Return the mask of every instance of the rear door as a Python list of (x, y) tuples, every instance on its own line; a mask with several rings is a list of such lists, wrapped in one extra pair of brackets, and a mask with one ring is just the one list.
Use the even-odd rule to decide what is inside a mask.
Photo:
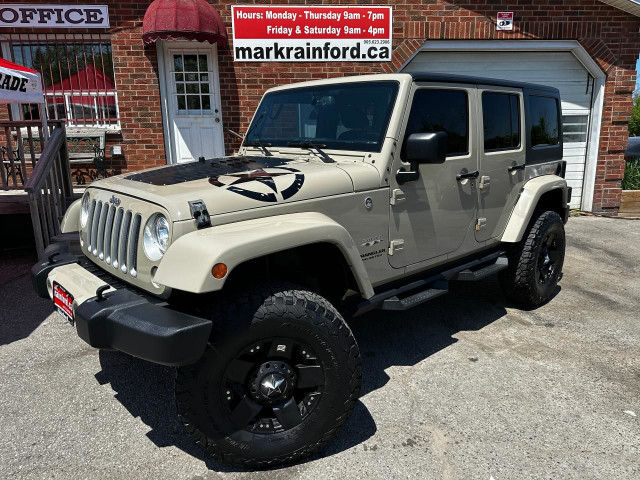
[(521, 89), (478, 85), (478, 103), (480, 108), (478, 118), (478, 145), (480, 161), (478, 185), (478, 216), (475, 236), (479, 243), (501, 235), (505, 228), (524, 180), (526, 149), (523, 132), (525, 131), (523, 95)]

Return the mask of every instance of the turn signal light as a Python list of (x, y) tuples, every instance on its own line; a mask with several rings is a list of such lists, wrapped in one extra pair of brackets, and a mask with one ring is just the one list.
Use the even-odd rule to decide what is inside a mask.
[(221, 279), (225, 277), (228, 271), (228, 270), (227, 266), (223, 263), (218, 263), (213, 266), (211, 271), (213, 276), (217, 279)]

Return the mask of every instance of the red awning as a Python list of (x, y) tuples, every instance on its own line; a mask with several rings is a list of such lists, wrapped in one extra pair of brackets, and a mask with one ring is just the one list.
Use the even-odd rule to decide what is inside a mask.
[(142, 38), (145, 44), (153, 43), (158, 40), (174, 40), (181, 39), (194, 40), (202, 42), (217, 43), (220, 47), (227, 42), (227, 35), (225, 26), (219, 13), (205, 0), (154, 0), (147, 9), (143, 22), (143, 33)]

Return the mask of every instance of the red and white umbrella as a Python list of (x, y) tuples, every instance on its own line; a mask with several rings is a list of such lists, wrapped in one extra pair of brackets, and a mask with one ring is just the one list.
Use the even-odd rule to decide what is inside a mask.
[(43, 103), (44, 100), (40, 75), (36, 71), (0, 58), (0, 103)]

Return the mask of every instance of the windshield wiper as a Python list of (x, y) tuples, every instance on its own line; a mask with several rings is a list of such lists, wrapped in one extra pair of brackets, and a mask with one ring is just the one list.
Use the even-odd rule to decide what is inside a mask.
[(336, 161), (333, 159), (322, 150), (322, 148), (326, 148), (326, 145), (322, 144), (316, 144), (309, 141), (303, 141), (299, 142), (289, 142), (287, 145), (290, 147), (297, 147), (316, 150), (322, 157), (325, 163), (333, 163)]
[(265, 153), (265, 156), (273, 156), (273, 154), (265, 147), (270, 147), (273, 145), (270, 143), (262, 143), (260, 139), (257, 138), (252, 141), (249, 145), (251, 146), (258, 147)]

